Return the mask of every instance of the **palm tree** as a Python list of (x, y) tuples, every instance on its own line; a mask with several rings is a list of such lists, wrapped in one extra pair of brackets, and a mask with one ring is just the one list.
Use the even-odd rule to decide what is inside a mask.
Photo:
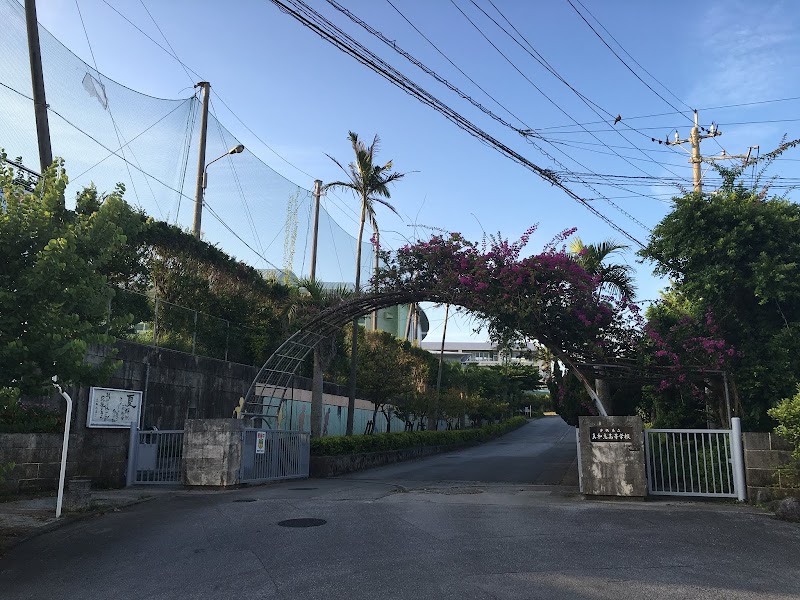
[[(325, 185), (323, 189), (334, 189), (349, 190), (360, 200), (361, 206), (360, 222), (356, 250), (355, 294), (360, 294), (361, 259), (363, 232), (367, 217), (374, 229), (378, 229), (375, 211), (376, 203), (384, 206), (397, 214), (397, 210), (386, 200), (390, 197), (389, 184), (401, 179), (405, 174), (392, 171), (392, 160), (380, 166), (374, 162), (380, 141), (375, 134), (372, 144), (368, 146), (351, 130), (348, 137), (351, 143), (355, 158), (346, 168), (332, 156), (328, 155), (347, 176), (347, 180), (331, 182)], [(355, 405), (358, 319), (354, 319), (351, 346), (351, 366), (347, 426), (346, 435), (352, 435)]]
[(599, 284), (598, 294), (602, 292), (603, 288), (607, 288), (612, 294), (630, 299), (634, 297), (636, 290), (632, 275), (633, 271), (631, 266), (624, 264), (605, 264), (605, 260), (613, 253), (629, 248), (613, 240), (607, 240), (597, 244), (584, 244), (580, 238), (575, 238), (570, 245), (569, 250), (575, 256), (578, 263), (591, 275), (598, 278)]
[[(611, 254), (629, 248), (613, 240), (607, 240), (597, 244), (584, 244), (580, 238), (575, 238), (570, 245), (570, 252), (576, 256), (576, 260), (589, 274), (598, 279), (599, 285), (597, 292), (598, 296), (602, 295), (603, 288), (607, 288), (611, 293), (621, 297), (630, 299), (634, 297), (636, 291), (632, 275), (633, 269), (627, 264), (605, 264), (604, 262)], [(599, 400), (610, 414), (614, 414), (614, 408), (611, 404), (611, 393), (609, 381), (597, 378), (595, 382), (595, 392)]]

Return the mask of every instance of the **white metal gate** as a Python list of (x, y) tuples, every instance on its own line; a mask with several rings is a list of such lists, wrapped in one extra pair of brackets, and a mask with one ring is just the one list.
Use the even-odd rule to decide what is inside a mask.
[(140, 484), (180, 484), (182, 480), (183, 451), (183, 430), (166, 430), (140, 431), (133, 423), (131, 427), (128, 460), (127, 485)]
[(301, 478), (307, 478), (309, 474), (310, 452), (310, 434), (296, 431), (263, 429), (247, 428), (242, 433), (242, 461), (238, 480), (244, 483), (260, 482)]
[(738, 418), (733, 418), (731, 430), (677, 429), (645, 429), (646, 465), (649, 495), (657, 495), (714, 497), (746, 499), (740, 423)]

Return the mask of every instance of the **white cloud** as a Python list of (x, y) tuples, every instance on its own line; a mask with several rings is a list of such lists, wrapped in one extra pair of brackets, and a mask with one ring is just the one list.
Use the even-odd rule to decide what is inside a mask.
[(780, 97), (789, 90), (792, 83), (791, 73), (800, 55), (796, 42), (795, 27), (796, 9), (789, 4), (781, 2), (773, 4), (735, 0), (713, 4), (696, 22), (693, 33), (695, 39), (701, 40), (696, 50), (699, 78), (695, 78), (695, 86), (689, 95), (697, 105), (717, 104), (722, 98), (726, 104)]

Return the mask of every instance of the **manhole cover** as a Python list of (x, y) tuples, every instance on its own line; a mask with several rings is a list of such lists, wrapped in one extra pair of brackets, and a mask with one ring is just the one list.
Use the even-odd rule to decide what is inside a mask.
[(238, 503), (245, 502), (254, 502), (258, 500), (254, 498), (239, 498), (241, 499), (236, 499), (232, 501), (235, 502), (240, 502)]
[(324, 525), (327, 521), (323, 519), (313, 518), (299, 518), (297, 519), (290, 519), (279, 522), (277, 524), (282, 527), (303, 528), (314, 527)]
[(295, 488), (287, 488), (291, 491), (307, 491), (316, 490), (319, 488), (313, 487), (297, 487)]

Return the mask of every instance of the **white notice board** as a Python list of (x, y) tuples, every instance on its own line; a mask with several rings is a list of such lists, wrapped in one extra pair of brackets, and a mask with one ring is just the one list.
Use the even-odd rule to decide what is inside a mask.
[(139, 424), (139, 415), (141, 406), (142, 392), (140, 391), (94, 387), (90, 388), (89, 405), (87, 413), (87, 427), (94, 428), (129, 428), (132, 421)]

